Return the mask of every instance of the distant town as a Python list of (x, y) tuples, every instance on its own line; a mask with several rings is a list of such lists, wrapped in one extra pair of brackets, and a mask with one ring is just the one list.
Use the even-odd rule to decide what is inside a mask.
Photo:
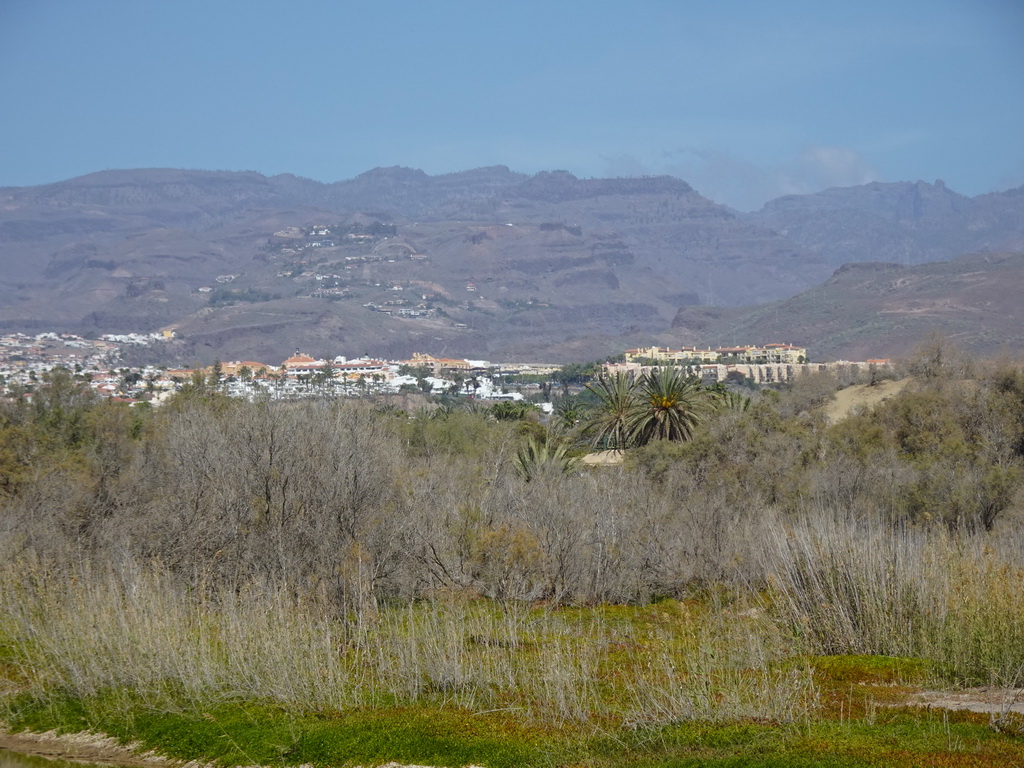
[(770, 385), (783, 383), (811, 372), (842, 368), (888, 367), (890, 360), (809, 362), (806, 348), (784, 343), (701, 349), (694, 347), (667, 348), (655, 346), (632, 349), (583, 371), (584, 366), (535, 363), (494, 363), (484, 360), (437, 357), (420, 352), (403, 361), (372, 358), (316, 358), (300, 351), (280, 362), (250, 360), (226, 361), (193, 369), (158, 366), (130, 367), (121, 364), (122, 351), (131, 347), (165, 343), (175, 338), (172, 330), (146, 334), (105, 335), (91, 340), (72, 334), (44, 333), (33, 335), (14, 333), (0, 335), (0, 396), (29, 398), (44, 376), (58, 368), (87, 383), (100, 396), (125, 403), (158, 405), (185, 386), (213, 388), (230, 396), (251, 399), (289, 399), (322, 395), (354, 396), (412, 392), (496, 400), (549, 399), (554, 385), (560, 384), (567, 393), (570, 382), (580, 387), (592, 372), (639, 374), (652, 367), (669, 365), (681, 368), (709, 385), (724, 382)]

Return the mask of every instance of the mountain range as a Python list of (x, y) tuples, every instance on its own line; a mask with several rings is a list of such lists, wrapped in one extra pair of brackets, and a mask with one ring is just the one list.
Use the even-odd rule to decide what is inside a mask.
[(1017, 254), (1024, 253), (1024, 187), (970, 198), (937, 183), (876, 183), (772, 200), (758, 213), (742, 214), (706, 199), (682, 180), (670, 177), (580, 179), (562, 170), (528, 175), (493, 167), (433, 177), (408, 168), (377, 168), (348, 181), (326, 184), (289, 175), (165, 169), (106, 171), (38, 187), (0, 188), (0, 330), (53, 330), (88, 334), (175, 329), (179, 340), (162, 351), (181, 363), (244, 358), (278, 360), (298, 347), (311, 354), (407, 356), (415, 351), (496, 359), (580, 360), (610, 354), (638, 344), (791, 341), (820, 357), (902, 354), (920, 331), (936, 327), (983, 352), (1022, 348), (1014, 291), (1024, 287)]

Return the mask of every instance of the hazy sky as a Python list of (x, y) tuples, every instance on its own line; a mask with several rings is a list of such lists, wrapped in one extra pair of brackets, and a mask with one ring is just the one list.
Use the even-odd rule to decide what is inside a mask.
[(0, 185), (35, 185), (111, 168), (167, 167), (287, 172), (324, 181), (345, 180), (376, 166), (406, 165), (434, 174), (500, 164), (525, 173), (564, 168), (582, 177), (673, 173), (716, 201), (749, 210), (778, 195), (877, 180), (944, 180), (953, 190), (972, 195), (1024, 184), (1024, 0), (881, 0), (786, 2), (712, 0), (525, 2), (423, 0), (355, 2), (187, 0), (0, 0)]

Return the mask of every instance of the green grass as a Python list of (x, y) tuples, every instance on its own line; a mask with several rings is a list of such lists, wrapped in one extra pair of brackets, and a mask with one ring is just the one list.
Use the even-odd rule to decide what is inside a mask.
[(862, 655), (815, 656), (809, 661), (820, 676), (833, 684), (851, 682), (885, 684), (903, 683), (924, 684), (932, 678), (934, 664), (928, 660), (902, 657)]
[[(620, 729), (604, 732), (577, 724), (558, 727), (526, 724), (512, 712), (476, 713), (457, 708), (417, 707), (299, 714), (271, 704), (252, 702), (223, 703), (213, 707), (158, 711), (123, 692), (109, 692), (83, 700), (54, 695), (44, 698), (19, 697), (9, 706), (8, 723), (16, 729), (76, 731), (97, 730), (176, 758), (210, 760), (222, 765), (315, 766), (377, 765), (390, 761), (441, 766), (577, 766), (643, 768), (659, 766), (830, 766), (999, 766), (1024, 764), (1024, 741), (993, 732), (983, 715), (894, 708), (868, 718), (841, 721), (827, 717), (788, 725), (749, 722), (676, 724), (652, 729)], [(855, 682), (848, 659), (836, 659), (842, 680)], [(890, 660), (878, 659), (877, 666), (891, 668)], [(864, 659), (867, 668), (876, 662)]]
[(124, 694), (113, 693), (83, 700), (56, 696), (45, 699), (20, 698), (11, 708), (10, 724), (14, 729), (103, 732), (126, 742), (135, 741), (173, 758), (211, 760), (223, 765), (338, 765), (397, 761), (441, 765), (484, 763), (489, 766), (554, 765), (550, 733), (528, 729), (513, 720), (455, 710), (418, 708), (362, 709), (340, 713), (296, 714), (273, 705), (250, 702), (228, 703), (206, 708), (160, 711), (141, 703), (131, 709)]

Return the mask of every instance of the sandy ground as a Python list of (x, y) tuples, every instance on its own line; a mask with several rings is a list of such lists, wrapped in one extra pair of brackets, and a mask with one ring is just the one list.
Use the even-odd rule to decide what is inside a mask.
[(583, 464), (594, 466), (605, 466), (623, 464), (624, 452), (619, 450), (609, 450), (607, 451), (601, 451), (585, 455), (581, 460)]
[(949, 710), (958, 710), (999, 715), (1009, 713), (1024, 714), (1024, 689), (1009, 689), (984, 687), (955, 692), (926, 691), (911, 697), (907, 704)]
[(870, 408), (894, 396), (904, 389), (911, 379), (906, 378), (897, 381), (887, 380), (874, 385), (854, 385), (838, 391), (832, 400), (825, 407), (825, 415), (832, 424), (844, 419), (861, 408)]
[(122, 766), (132, 766), (136, 768), (187, 768), (200, 768), (198, 763), (189, 764), (169, 760), (151, 753), (145, 753), (131, 747), (122, 745), (112, 738), (93, 733), (59, 734), (55, 732), (38, 733), (24, 732), (12, 733), (0, 726), (0, 748), (22, 754), (82, 763)]

